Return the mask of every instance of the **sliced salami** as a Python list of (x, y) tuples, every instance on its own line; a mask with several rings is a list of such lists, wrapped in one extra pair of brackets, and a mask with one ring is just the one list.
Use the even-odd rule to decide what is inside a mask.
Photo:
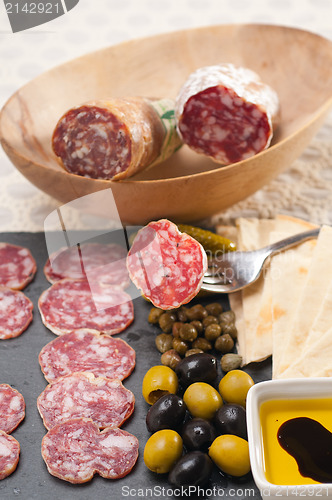
[(139, 231), (127, 256), (127, 265), (132, 281), (155, 306), (166, 310), (176, 308), (188, 302), (199, 293), (204, 274), (207, 269), (207, 256), (201, 244), (185, 233), (181, 233), (176, 225), (165, 219), (150, 223)]
[(44, 461), (50, 474), (61, 479), (75, 484), (90, 481), (96, 473), (107, 479), (117, 479), (126, 476), (132, 469), (137, 461), (139, 444), (137, 438), (126, 431), (116, 428), (107, 428), (101, 432), (96, 424), (91, 419), (81, 418), (69, 420), (52, 428), (43, 438), (41, 450)]
[(20, 450), (20, 446), (17, 440), (0, 429), (0, 480), (4, 479), (14, 472), (18, 464), (19, 460)]
[(117, 98), (88, 102), (69, 110), (61, 117), (54, 130), (52, 142), (54, 152), (59, 158), (62, 166), (70, 173), (97, 179), (108, 179), (117, 180), (129, 177), (142, 170), (166, 159), (182, 144), (177, 133), (174, 115), (174, 101), (168, 99), (152, 100), (141, 97), (131, 97), (129, 98)]
[(231, 64), (221, 64), (197, 69), (188, 78), (181, 89), (176, 100), (175, 112), (180, 136), (189, 147), (198, 153), (209, 156), (214, 160), (226, 165), (246, 159), (267, 148), (270, 144), (273, 133), (273, 122), (279, 111), (279, 101), (276, 92), (270, 87), (261, 81), (259, 76), (250, 69), (235, 66)]
[(55, 339), (44, 346), (39, 355), (39, 362), (43, 373), (47, 381), (51, 382), (60, 377), (77, 372), (87, 371), (92, 373), (96, 376), (122, 380), (129, 376), (135, 366), (135, 351), (125, 342), (121, 339), (105, 336), (85, 330), (78, 330), (78, 331), (63, 335)]
[(26, 330), (33, 318), (33, 304), (22, 292), (10, 289), (6, 287), (0, 286), (0, 340), (13, 338), (18, 336)]
[(0, 285), (5, 286), (14, 290), (21, 290), (27, 286), (34, 278), (37, 268), (35, 260), (28, 249), (23, 247), (7, 243), (0, 242)]
[(135, 399), (133, 393), (124, 387), (120, 380), (110, 379), (103, 377), (95, 377), (93, 373), (85, 372), (79, 372), (59, 378), (45, 389), (40, 395), (37, 400), (37, 407), (46, 428), (50, 429), (56, 425), (64, 422), (69, 419), (82, 417), (91, 418), (97, 425), (101, 429), (108, 427), (120, 427), (129, 417), (134, 411)]
[(44, 268), (45, 275), (49, 282), (54, 283), (64, 278), (77, 279), (85, 279), (119, 287), (123, 289), (129, 286), (130, 282), (129, 276), (126, 267), (126, 258), (127, 252), (124, 248), (117, 244), (86, 243), (81, 245), (59, 250), (58, 252), (51, 254)]
[(130, 296), (123, 291), (115, 287), (85, 280), (78, 280), (64, 279), (53, 284), (50, 288), (43, 292), (38, 301), (39, 309), (43, 323), (48, 328), (55, 334), (60, 335), (82, 328), (100, 332), (105, 334), (112, 335), (120, 332), (126, 329), (132, 322), (134, 318), (133, 304)]
[(25, 417), (25, 402), (23, 397), (20, 392), (13, 388), (7, 384), (0, 384), (0, 429), (8, 434), (14, 431), (20, 423)]

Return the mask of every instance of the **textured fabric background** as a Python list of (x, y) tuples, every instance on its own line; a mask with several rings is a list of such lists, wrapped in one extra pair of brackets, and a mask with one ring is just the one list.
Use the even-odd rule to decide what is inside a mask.
[[(2, 106), (12, 93), (35, 76), (56, 65), (91, 51), (133, 38), (186, 28), (218, 24), (255, 22), (287, 25), (310, 30), (332, 39), (332, 0), (80, 0), (79, 4), (65, 15), (49, 23), (27, 31), (13, 34), (2, 1), (0, 5), (0, 105)], [(332, 164), (331, 156), (332, 142), (332, 115), (299, 160), (289, 167), (288, 171), (251, 197), (221, 214), (215, 216), (212, 221), (228, 221), (239, 215), (273, 216), (277, 211), (301, 216), (319, 223), (332, 223)], [(45, 217), (58, 206), (57, 202), (34, 187), (18, 173), (0, 148), (0, 231), (21, 230), (42, 231)], [(86, 222), (74, 211), (72, 217), (72, 227), (84, 227)]]

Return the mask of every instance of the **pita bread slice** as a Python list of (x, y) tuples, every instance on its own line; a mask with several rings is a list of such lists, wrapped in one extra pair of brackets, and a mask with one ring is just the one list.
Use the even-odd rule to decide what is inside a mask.
[(332, 281), (332, 267), (330, 264), (330, 257), (332, 245), (332, 228), (328, 226), (323, 226), (320, 231), (309, 268), (308, 273), (292, 322), (289, 326), (289, 334), (285, 342), (284, 349), (280, 362), (278, 370), (278, 377), (294, 363), (294, 359), (298, 358), (303, 352), (304, 346), (315, 319), (329, 287)]
[(331, 282), (317, 315), (314, 321), (311, 329), (306, 340), (304, 347), (304, 351), (311, 349), (312, 344), (319, 340), (322, 335), (332, 326), (332, 282)]

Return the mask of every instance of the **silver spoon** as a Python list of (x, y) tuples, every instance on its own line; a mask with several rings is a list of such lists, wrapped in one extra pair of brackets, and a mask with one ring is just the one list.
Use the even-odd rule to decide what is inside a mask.
[(214, 258), (209, 261), (209, 270), (204, 274), (203, 283), (201, 289), (206, 291), (218, 293), (231, 293), (242, 289), (255, 282), (259, 277), (266, 261), (270, 256), (292, 247), (301, 242), (310, 239), (317, 238), (320, 230), (319, 228), (305, 232), (297, 234), (257, 250), (253, 251), (240, 251), (230, 252), (223, 254), (218, 258)]

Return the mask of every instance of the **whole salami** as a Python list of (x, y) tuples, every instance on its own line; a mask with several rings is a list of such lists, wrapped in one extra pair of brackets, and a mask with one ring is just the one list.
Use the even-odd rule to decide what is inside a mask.
[(96, 376), (122, 380), (129, 376), (135, 366), (135, 351), (127, 343), (120, 339), (106, 336), (85, 330), (80, 330), (60, 336), (44, 346), (39, 355), (39, 362), (43, 373), (47, 381), (51, 382), (60, 377), (77, 372), (90, 371)]
[(47, 387), (40, 395), (37, 400), (37, 407), (46, 428), (49, 429), (72, 418), (76, 418), (80, 417), (91, 418), (97, 425), (101, 429), (108, 427), (119, 427), (127, 420), (134, 410), (135, 399), (133, 393), (124, 387), (119, 380), (102, 377), (95, 377), (93, 373), (85, 372), (78, 372), (59, 378)]
[(14, 472), (18, 464), (19, 460), (20, 450), (20, 446), (17, 440), (0, 429), (0, 480), (4, 479)]
[(43, 438), (41, 450), (44, 461), (50, 474), (61, 479), (75, 484), (90, 481), (96, 473), (107, 479), (116, 479), (126, 476), (132, 469), (137, 461), (139, 444), (137, 438), (126, 431), (116, 428), (107, 428), (100, 432), (98, 427), (91, 419), (82, 418), (78, 419), (71, 419), (52, 428)]
[(128, 97), (88, 102), (69, 110), (61, 117), (54, 130), (52, 142), (54, 152), (60, 158), (61, 164), (68, 172), (90, 178), (119, 180), (129, 177), (168, 158), (181, 144), (176, 129), (174, 113), (174, 103), (171, 99), (155, 100), (148, 99), (141, 97)]
[(0, 384), (0, 429), (8, 434), (14, 431), (20, 423), (25, 417), (25, 402), (23, 397), (18, 391), (7, 384)]
[(85, 279), (119, 287), (123, 289), (129, 286), (130, 282), (129, 276), (126, 267), (126, 258), (127, 252), (124, 248), (117, 244), (86, 243), (81, 245), (63, 249), (51, 254), (44, 268), (45, 275), (48, 280), (52, 284), (64, 278), (77, 279)]
[(35, 260), (28, 249), (23, 247), (7, 243), (0, 242), (0, 285), (5, 286), (14, 290), (21, 290), (27, 286), (34, 278), (37, 268)]
[(33, 318), (33, 304), (22, 292), (10, 289), (6, 287), (0, 286), (0, 340), (13, 338), (18, 336), (26, 330)]
[(43, 292), (38, 301), (39, 309), (43, 323), (48, 328), (55, 334), (59, 335), (83, 328), (101, 332), (105, 334), (112, 335), (120, 332), (126, 329), (134, 319), (134, 315), (133, 304), (130, 296), (122, 290), (115, 287), (85, 280), (81, 280), (63, 279), (55, 283), (49, 288)]
[(261, 81), (259, 76), (252, 70), (230, 64), (219, 64), (198, 69), (190, 75), (180, 90), (176, 100), (175, 111), (179, 133), (184, 143), (196, 152), (210, 157), (214, 160), (225, 165), (246, 159), (267, 148), (271, 141), (273, 133), (273, 122), (277, 116), (279, 109), (279, 102), (277, 94), (272, 88)]
[(176, 225), (165, 219), (150, 223), (138, 232), (127, 257), (127, 265), (132, 281), (155, 306), (165, 310), (176, 308), (188, 302), (199, 293), (204, 274), (207, 269), (207, 257), (202, 245), (187, 234), (179, 231)]

